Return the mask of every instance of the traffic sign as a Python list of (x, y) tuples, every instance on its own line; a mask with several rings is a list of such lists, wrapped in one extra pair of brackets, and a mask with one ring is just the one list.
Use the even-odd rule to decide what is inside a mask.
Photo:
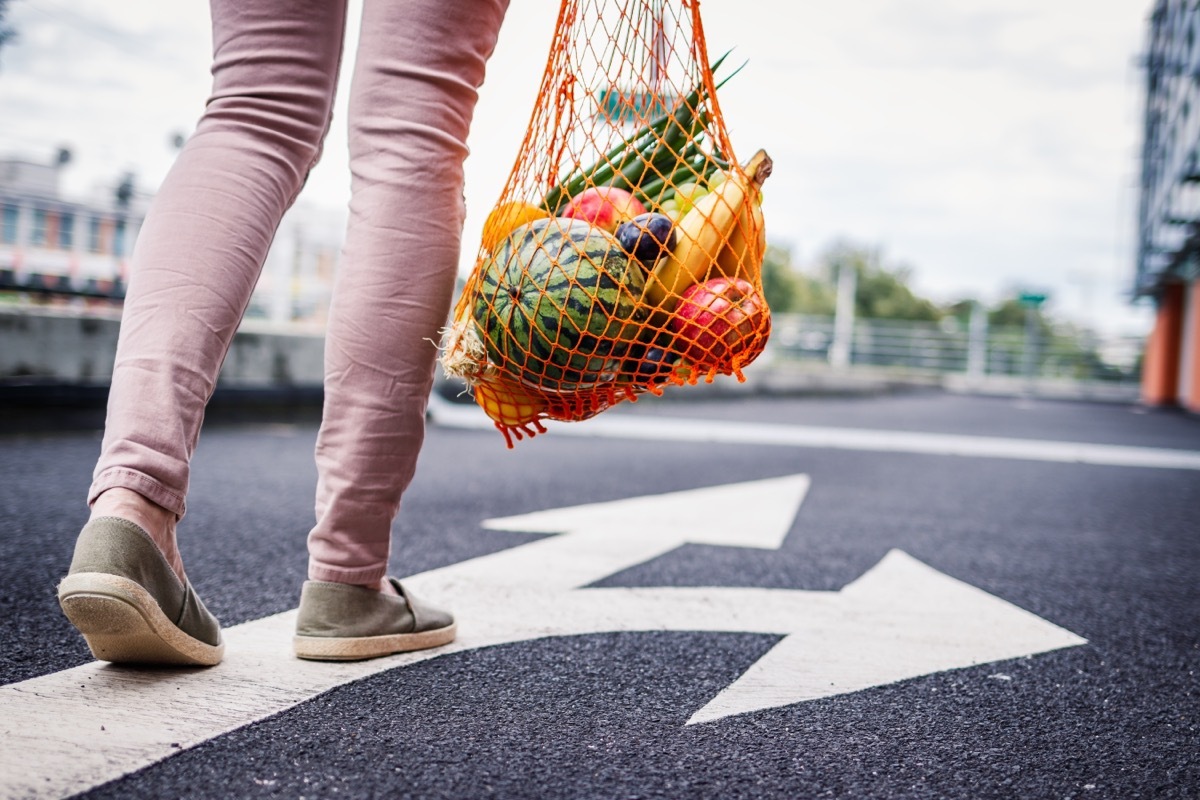
[(627, 89), (611, 86), (600, 91), (599, 106), (599, 115), (610, 122), (623, 125), (643, 125), (655, 119), (665, 116), (678, 100), (673, 94), (645, 90)]

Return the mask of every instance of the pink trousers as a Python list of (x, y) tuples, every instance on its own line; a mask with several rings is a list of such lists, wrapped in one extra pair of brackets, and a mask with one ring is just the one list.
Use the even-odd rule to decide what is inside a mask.
[[(315, 454), (318, 471), (315, 526), (309, 534), (310, 579), (366, 584), (379, 580), (387, 570), (393, 523), (424, 437), (424, 416), (437, 353), (434, 344), (447, 317), (459, 258), (464, 209), (462, 192), (467, 133), (508, 0), (365, 0), (348, 113), (352, 198), (344, 248), (338, 267), (326, 340), (324, 412)], [(183, 517), (192, 457), (206, 406), (281, 217), (294, 200), (319, 157), (331, 115), (346, 26), (346, 0), (212, 0), (214, 84), (206, 110), (158, 193), (138, 237), (118, 345), (102, 449), (89, 493), (89, 504), (108, 488), (126, 487)]]

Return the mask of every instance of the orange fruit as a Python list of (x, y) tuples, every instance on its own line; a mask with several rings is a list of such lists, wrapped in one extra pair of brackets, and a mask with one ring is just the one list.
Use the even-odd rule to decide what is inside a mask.
[(511, 201), (496, 206), (490, 213), (483, 227), (482, 247), (490, 253), (494, 251), (501, 241), (517, 228), (532, 221), (550, 216), (544, 209), (521, 201)]
[(476, 402), (492, 420), (506, 426), (519, 426), (535, 420), (546, 410), (547, 404), (542, 398), (506, 384), (481, 382), (476, 385), (474, 392)]

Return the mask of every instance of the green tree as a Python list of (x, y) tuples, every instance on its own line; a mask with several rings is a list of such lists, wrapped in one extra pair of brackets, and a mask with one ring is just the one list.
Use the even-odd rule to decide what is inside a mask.
[(1031, 311), (1014, 295), (1003, 300), (988, 311), (989, 330), (994, 334), (992, 346), (993, 351), (1002, 351), (1010, 364), (1020, 365), (1025, 345), (1025, 329), (1028, 314), (1032, 312), (1037, 360), (1036, 370), (1038, 374), (1081, 379), (1115, 380), (1128, 379), (1138, 374), (1136, 369), (1129, 374), (1105, 362), (1097, 348), (1097, 343), (1092, 333), (1075, 325), (1053, 319), (1041, 305)]
[(783, 313), (796, 311), (799, 288), (799, 279), (792, 266), (792, 255), (790, 249), (769, 244), (765, 254), (762, 270), (763, 291), (769, 308), (775, 311)]
[(832, 316), (836, 310), (836, 288), (827, 281), (811, 275), (801, 273), (798, 287), (799, 291), (796, 310), (800, 313), (815, 315)]
[(798, 313), (818, 315), (833, 315), (835, 306), (835, 296), (833, 288), (826, 281), (803, 272), (794, 265), (792, 252), (790, 248), (770, 244), (765, 255), (762, 274), (764, 292), (769, 308), (778, 313)]
[(854, 269), (857, 278), (855, 300), (856, 316), (865, 319), (896, 319), (920, 321), (939, 321), (943, 312), (929, 300), (916, 296), (908, 285), (912, 275), (911, 267), (885, 265), (878, 250), (850, 242), (838, 242), (828, 249), (821, 259), (830, 282), (835, 283), (842, 269)]
[[(1027, 316), (1027, 308), (1016, 296), (1005, 299), (988, 311), (988, 321), (990, 327), (1022, 327), (1026, 324)], [(1039, 333), (1049, 333), (1049, 327), (1041, 309), (1039, 308), (1033, 311)]]
[(959, 325), (964, 327), (970, 324), (971, 319), (975, 311), (976, 306), (981, 305), (979, 301), (973, 298), (968, 297), (957, 300), (943, 307), (942, 312), (943, 317), (952, 317), (958, 321)]

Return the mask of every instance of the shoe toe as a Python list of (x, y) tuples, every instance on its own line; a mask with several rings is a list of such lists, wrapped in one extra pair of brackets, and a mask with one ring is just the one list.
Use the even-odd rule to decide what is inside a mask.
[(417, 633), (447, 628), (454, 624), (454, 619), (451, 613), (425, 602), (416, 596), (396, 579), (392, 578), (390, 580), (404, 599), (414, 619), (414, 625), (413, 632)]

